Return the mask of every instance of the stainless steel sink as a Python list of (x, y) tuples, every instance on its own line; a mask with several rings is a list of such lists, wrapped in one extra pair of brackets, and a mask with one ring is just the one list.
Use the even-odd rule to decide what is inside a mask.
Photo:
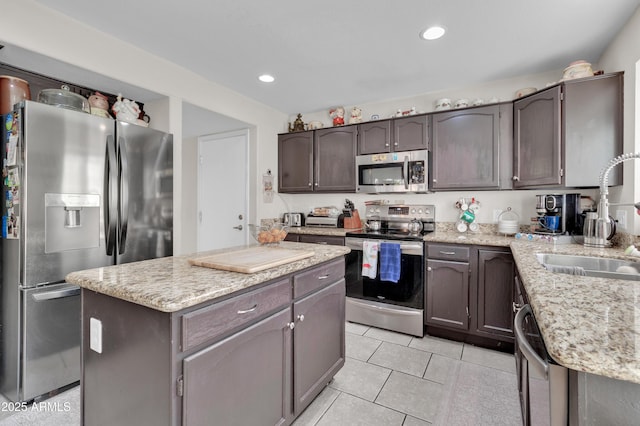
[(547, 269), (552, 272), (595, 277), (640, 281), (640, 262), (633, 262), (624, 260), (607, 258), (575, 255), (552, 254), (538, 253), (536, 256), (538, 261)]

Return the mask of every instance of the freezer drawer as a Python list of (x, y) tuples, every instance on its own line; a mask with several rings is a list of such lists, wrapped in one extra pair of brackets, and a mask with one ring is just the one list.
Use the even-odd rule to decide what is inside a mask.
[(23, 316), (23, 345), (24, 355), (21, 368), (23, 388), (23, 400), (28, 400), (80, 380), (80, 338), (81, 332), (80, 299), (80, 288), (67, 283), (63, 283), (22, 290)]

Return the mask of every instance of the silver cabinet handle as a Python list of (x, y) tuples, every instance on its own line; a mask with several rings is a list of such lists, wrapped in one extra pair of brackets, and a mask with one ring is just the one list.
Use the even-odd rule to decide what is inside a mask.
[(256, 310), (258, 305), (256, 303), (254, 306), (249, 309), (245, 310), (240, 310), (236, 312), (239, 314), (244, 314), (252, 312)]
[(318, 280), (323, 280), (328, 278), (330, 276), (328, 275), (322, 275), (324, 276), (320, 276), (319, 275)]
[(303, 316), (305, 315), (301, 314), (297, 316), (297, 317), (300, 322), (303, 322), (305, 317)]
[(432, 271), (432, 268), (431, 267), (427, 267), (427, 271), (430, 272)]
[(289, 322), (291, 323), (287, 323), (287, 327), (291, 329), (292, 331), (295, 327), (295, 323), (293, 322)]
[(514, 181), (518, 181), (519, 179), (519, 177), (517, 176), (513, 176), (512, 179)]
[(238, 226), (233, 227), (233, 229), (242, 230), (243, 228), (243, 226), (242, 225), (238, 225)]
[(447, 255), (454, 255), (457, 253), (453, 251), (440, 251), (440, 254)]

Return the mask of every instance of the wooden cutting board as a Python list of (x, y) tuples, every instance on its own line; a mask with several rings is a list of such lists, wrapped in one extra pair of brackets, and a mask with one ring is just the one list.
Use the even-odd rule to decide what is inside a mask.
[(315, 253), (311, 251), (262, 246), (258, 246), (235, 251), (222, 253), (193, 259), (189, 259), (189, 263), (193, 265), (228, 271), (244, 273), (253, 273), (313, 256)]

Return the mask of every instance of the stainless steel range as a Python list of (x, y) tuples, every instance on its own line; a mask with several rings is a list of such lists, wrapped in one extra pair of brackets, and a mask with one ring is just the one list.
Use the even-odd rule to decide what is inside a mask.
[[(374, 205), (365, 207), (366, 229), (346, 233), (345, 244), (353, 251), (347, 256), (346, 277), (346, 320), (422, 337), (424, 333), (424, 235), (435, 230), (435, 207), (431, 205)], [(393, 268), (399, 267), (399, 275), (396, 280), (388, 278), (383, 268), (389, 267), (387, 253), (396, 253), (396, 259), (391, 261)], [(368, 263), (373, 257), (378, 259), (374, 265)], [(384, 254), (385, 266), (380, 261)]]

